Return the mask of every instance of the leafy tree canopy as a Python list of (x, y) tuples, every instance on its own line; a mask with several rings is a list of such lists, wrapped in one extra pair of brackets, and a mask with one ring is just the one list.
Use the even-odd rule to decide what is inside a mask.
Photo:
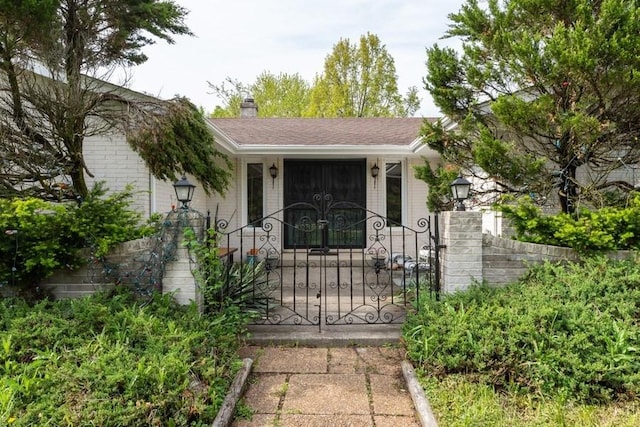
[(445, 36), (462, 39), (462, 52), (436, 45), (428, 49), (426, 87), (432, 95), (436, 104), (458, 126), (452, 127), (446, 123), (424, 124), (423, 133), (429, 145), (440, 152), (446, 161), (495, 180), (497, 191), (527, 193), (542, 201), (556, 188), (563, 212), (573, 212), (580, 201), (602, 207), (613, 192), (622, 195), (633, 189), (635, 183), (621, 178), (626, 174), (613, 173), (640, 160), (640, 10), (637, 0), (583, 0), (561, 1), (535, 0), (490, 0), (486, 2), (468, 0), (458, 13), (450, 14), (451, 26)]
[[(229, 170), (233, 167), (227, 157), (215, 149), (214, 140), (202, 112), (187, 99), (178, 97), (167, 103), (163, 104), (161, 109), (156, 109), (150, 113), (139, 108), (136, 115), (132, 115), (132, 127), (129, 133), (129, 142), (146, 162), (152, 174), (161, 179), (168, 179), (174, 181), (178, 178), (176, 171), (189, 174), (197, 178), (206, 193), (221, 192), (227, 188), (230, 178)], [(188, 141), (198, 141), (193, 145)]]
[(252, 85), (246, 85), (229, 77), (219, 85), (209, 83), (210, 87), (217, 96), (222, 99), (225, 105), (216, 107), (211, 116), (218, 117), (238, 117), (240, 113), (240, 104), (248, 96), (254, 99), (259, 108), (259, 117), (403, 117), (410, 116), (418, 110), (420, 105), (416, 87), (410, 87), (405, 97), (399, 95), (394, 60), (376, 35), (368, 34), (361, 37), (359, 45), (352, 44), (348, 39), (341, 39), (334, 47), (332, 52), (325, 60), (324, 72), (317, 76), (311, 85), (297, 74), (290, 75), (281, 73), (277, 75), (264, 71)]
[(332, 53), (326, 56), (323, 73), (315, 79), (311, 95), (311, 101), (307, 115), (318, 117), (376, 117), (391, 116), (404, 117), (412, 115), (419, 107), (419, 101), (417, 97), (417, 88), (411, 87), (405, 99), (400, 95), (397, 86), (397, 77), (394, 60), (376, 35), (368, 33), (360, 38), (359, 44), (353, 44), (347, 39), (341, 39), (334, 47)]
[[(211, 139), (203, 137), (201, 115), (181, 100), (161, 101), (135, 95), (104, 82), (116, 67), (140, 64), (147, 59), (141, 48), (159, 39), (173, 44), (173, 35), (191, 35), (183, 20), (188, 11), (170, 0), (67, 0), (63, 1), (47, 0), (36, 1), (0, 0), (0, 94), (0, 154), (3, 160), (0, 164), (0, 196), (32, 196), (48, 199), (87, 197), (88, 191), (85, 174), (92, 175), (84, 160), (84, 142), (87, 137), (125, 129), (138, 137), (130, 140), (136, 149), (143, 145), (139, 135), (149, 135), (138, 127), (153, 124), (151, 120), (132, 121), (129, 117), (130, 112), (138, 118), (155, 116), (156, 120), (175, 126), (172, 135), (178, 138), (164, 169), (160, 171), (151, 163), (151, 169), (161, 177), (174, 176), (165, 168), (182, 166), (177, 172), (189, 172), (184, 166), (192, 151), (212, 151)], [(212, 168), (207, 172), (198, 166), (196, 177), (211, 189), (224, 190), (223, 173)], [(157, 116), (159, 114), (176, 114), (173, 118)]]
[(253, 98), (259, 107), (259, 115), (263, 117), (301, 117), (309, 101), (310, 91), (309, 83), (304, 80), (299, 74), (292, 74), (281, 73), (277, 75), (265, 71), (258, 76), (253, 84), (247, 86), (236, 80), (228, 78), (222, 83), (218, 85), (208, 82), (209, 86), (217, 96), (224, 101), (225, 107), (218, 106), (211, 115), (215, 117), (240, 117), (240, 104), (248, 97)]

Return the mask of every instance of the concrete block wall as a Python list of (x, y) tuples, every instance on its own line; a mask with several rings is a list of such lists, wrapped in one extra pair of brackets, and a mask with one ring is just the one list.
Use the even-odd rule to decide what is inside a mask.
[[(80, 268), (75, 270), (60, 269), (40, 285), (57, 299), (86, 297), (98, 291), (111, 289), (115, 286), (114, 279), (115, 275), (125, 277), (129, 273), (137, 272), (142, 268), (143, 262), (150, 252), (153, 244), (152, 238), (144, 238), (120, 244), (115, 247), (106, 258), (104, 263), (92, 259), (88, 251), (86, 255), (88, 263)], [(110, 271), (108, 266), (117, 266), (118, 272)]]
[[(443, 223), (440, 243), (444, 246), (441, 252), (442, 279), (441, 288), (445, 294), (467, 289), (472, 283), (485, 281), (488, 285), (502, 285), (514, 282), (521, 278), (531, 266), (547, 261), (580, 261), (580, 255), (569, 248), (523, 242), (483, 233), (482, 212), (444, 212), (442, 216)], [(613, 259), (634, 259), (636, 253), (627, 251), (619, 251), (607, 255)]]
[(441, 244), (445, 245), (441, 251), (442, 279), (441, 288), (446, 294), (466, 289), (475, 282), (485, 282), (490, 285), (501, 285), (513, 282), (519, 279), (531, 265), (547, 261), (579, 261), (579, 255), (571, 249), (567, 248), (521, 242), (488, 234), (483, 232), (483, 220), (481, 212), (446, 212), (442, 214), (443, 224), (441, 236)]

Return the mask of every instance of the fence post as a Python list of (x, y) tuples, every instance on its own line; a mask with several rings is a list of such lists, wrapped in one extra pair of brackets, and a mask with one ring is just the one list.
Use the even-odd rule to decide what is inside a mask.
[(442, 267), (442, 281), (441, 288), (445, 294), (467, 289), (475, 280), (481, 282), (483, 278), (482, 248), (482, 213), (470, 211), (449, 211), (442, 213), (443, 229), (441, 235), (441, 240), (444, 246), (441, 257)]

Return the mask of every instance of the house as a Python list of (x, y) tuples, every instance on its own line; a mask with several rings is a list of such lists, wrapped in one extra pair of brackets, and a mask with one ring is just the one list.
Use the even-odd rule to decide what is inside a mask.
[[(191, 205), (194, 209), (228, 221), (227, 229), (237, 228), (296, 203), (311, 202), (315, 194), (327, 194), (336, 202), (351, 202), (389, 219), (396, 224), (415, 224), (418, 219), (428, 215), (426, 204), (426, 184), (414, 177), (413, 166), (423, 164), (425, 158), (435, 162), (440, 155), (421, 142), (419, 134), (424, 118), (257, 118), (257, 105), (250, 99), (243, 103), (241, 118), (207, 119), (219, 149), (229, 157), (234, 165), (232, 184), (223, 198), (217, 195), (206, 196), (198, 187)], [(172, 183), (155, 179), (138, 156), (131, 149), (122, 135), (113, 134), (86, 139), (86, 161), (96, 181), (105, 180), (110, 190), (120, 190), (130, 183), (141, 191), (134, 206), (146, 215), (156, 212), (167, 212), (177, 205)], [(287, 249), (287, 236), (278, 236), (283, 239), (282, 248)], [(237, 247), (240, 242), (230, 242)]]
[[(218, 218), (230, 218), (231, 222), (226, 228), (239, 227), (293, 205), (284, 221), (295, 221), (302, 217), (316, 194), (328, 195), (332, 204), (352, 203), (387, 218), (390, 223), (411, 225), (428, 214), (426, 206), (426, 184), (414, 177), (413, 166), (423, 164), (425, 158), (436, 161), (440, 155), (422, 143), (419, 134), (424, 118), (257, 118), (257, 105), (249, 98), (242, 105), (241, 118), (208, 119), (216, 142), (235, 164), (234, 184), (223, 200), (209, 200), (209, 209), (216, 212)], [(285, 230), (285, 236), (280, 236), (283, 249), (290, 249), (294, 243)], [(331, 248), (337, 244), (329, 234), (323, 245)]]

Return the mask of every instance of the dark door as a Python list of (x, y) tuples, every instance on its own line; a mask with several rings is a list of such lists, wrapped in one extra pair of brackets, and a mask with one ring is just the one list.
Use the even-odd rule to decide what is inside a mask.
[(355, 160), (284, 160), (284, 189), (285, 221), (294, 227), (287, 227), (285, 233), (285, 247), (289, 248), (309, 246), (319, 248), (364, 247), (364, 208), (366, 204), (366, 159)]

